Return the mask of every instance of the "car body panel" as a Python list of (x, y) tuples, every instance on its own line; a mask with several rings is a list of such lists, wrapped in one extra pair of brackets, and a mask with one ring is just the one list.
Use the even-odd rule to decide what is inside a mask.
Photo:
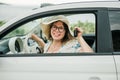
[(0, 79), (3, 80), (15, 80), (19, 78), (19, 80), (27, 80), (25, 79), (34, 80), (34, 79), (37, 80), (57, 80), (55, 79), (60, 80), (78, 80), (82, 79), (83, 80), (117, 80), (116, 77), (116, 72), (114, 63), (113, 58), (113, 57), (108, 55), (106, 56), (97, 55), (95, 56), (87, 55), (87, 56), (82, 55), (80, 56), (47, 56), (29, 57), (8, 57), (0, 58), (0, 65), (1, 63), (0, 70)]
[(116, 69), (118, 76), (118, 80), (120, 80), (120, 54), (119, 56), (118, 54), (114, 56), (116, 64), (116, 67), (117, 71)]

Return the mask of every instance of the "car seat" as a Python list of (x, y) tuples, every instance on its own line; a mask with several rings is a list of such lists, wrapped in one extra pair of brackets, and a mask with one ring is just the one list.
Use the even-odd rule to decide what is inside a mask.
[(112, 33), (113, 46), (114, 51), (120, 51), (120, 30), (113, 30)]

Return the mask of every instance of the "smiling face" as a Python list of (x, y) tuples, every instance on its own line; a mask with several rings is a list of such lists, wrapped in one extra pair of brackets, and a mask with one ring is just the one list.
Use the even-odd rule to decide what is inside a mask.
[(54, 22), (51, 27), (51, 35), (54, 41), (55, 40), (60, 41), (64, 38), (65, 32), (65, 31), (64, 27), (63, 22), (59, 21), (55, 22)]

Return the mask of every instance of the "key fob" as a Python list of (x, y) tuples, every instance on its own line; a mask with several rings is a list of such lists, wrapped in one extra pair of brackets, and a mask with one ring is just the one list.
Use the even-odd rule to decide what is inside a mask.
[(78, 36), (78, 32), (76, 28), (74, 31), (74, 37), (77, 37)]

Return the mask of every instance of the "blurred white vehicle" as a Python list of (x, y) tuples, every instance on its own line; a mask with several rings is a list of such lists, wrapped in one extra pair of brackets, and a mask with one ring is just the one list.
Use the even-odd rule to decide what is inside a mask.
[[(109, 1), (103, 2), (97, 2), (93, 1), (95, 2), (88, 2), (74, 3), (64, 4), (49, 6), (34, 10), (33, 11), (22, 16), (19, 16), (8, 22), (2, 26), (0, 28), (0, 80), (120, 80), (120, 46), (119, 48), (120, 42), (120, 9), (120, 3), (119, 1), (107, 2)], [(54, 15), (64, 15), (67, 17), (71, 24), (71, 30), (73, 30), (75, 25), (81, 27), (86, 31), (83, 35), (84, 38), (89, 45), (93, 48), (94, 52), (95, 53), (69, 53), (45, 54), (40, 46), (33, 40), (30, 37), (31, 34), (34, 33), (44, 40), (46, 42), (48, 41), (47, 40), (42, 32), (40, 24), (41, 20), (45, 18)]]

